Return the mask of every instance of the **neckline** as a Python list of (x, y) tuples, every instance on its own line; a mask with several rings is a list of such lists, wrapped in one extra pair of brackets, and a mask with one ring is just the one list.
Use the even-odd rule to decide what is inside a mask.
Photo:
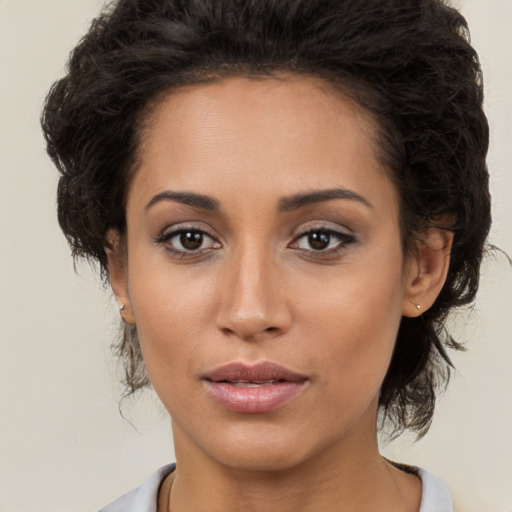
[(175, 468), (172, 472), (163, 479), (157, 493), (157, 512), (170, 512), (170, 506), (169, 508), (171, 488), (175, 478), (176, 472)]
[[(176, 473), (176, 467), (174, 467), (172, 471), (163, 478), (157, 492), (157, 512), (172, 512), (170, 509), (170, 496)], [(419, 478), (422, 484), (420, 512), (422, 512), (424, 502), (425, 492), (424, 478), (422, 477), (421, 473), (417, 467), (399, 463), (383, 457), (389, 464), (406, 473), (411, 474)]]

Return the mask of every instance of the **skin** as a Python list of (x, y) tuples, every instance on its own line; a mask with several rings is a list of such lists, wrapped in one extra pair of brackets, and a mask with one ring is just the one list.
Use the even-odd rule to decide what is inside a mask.
[[(171, 415), (178, 470), (168, 496), (161, 496), (160, 507), (175, 512), (214, 511), (419, 511), (422, 484), (417, 477), (398, 470), (380, 458), (376, 437), (376, 421), (379, 390), (389, 365), (401, 317), (417, 315), (430, 306), (442, 287), (448, 266), (450, 239), (434, 228), (426, 234), (415, 257), (403, 256), (399, 224), (399, 196), (375, 152), (375, 123), (371, 116), (319, 78), (283, 75), (277, 79), (230, 78), (216, 83), (188, 86), (172, 91), (151, 113), (140, 146), (138, 167), (128, 192), (126, 239), (121, 244), (118, 232), (109, 234), (116, 248), (109, 253), (110, 279), (126, 323), (136, 323), (147, 371), (156, 392)], [(229, 411), (210, 397), (201, 378), (206, 372), (232, 361), (272, 361), (307, 377), (301, 393), (276, 411), (251, 414)], [(353, 194), (282, 210), (283, 200), (301, 194), (336, 189), (349, 190)], [(207, 195), (217, 203), (217, 212), (171, 198), (170, 192)], [(179, 229), (203, 236), (198, 249), (185, 250)], [(327, 235), (327, 248), (312, 249), (310, 232)]]

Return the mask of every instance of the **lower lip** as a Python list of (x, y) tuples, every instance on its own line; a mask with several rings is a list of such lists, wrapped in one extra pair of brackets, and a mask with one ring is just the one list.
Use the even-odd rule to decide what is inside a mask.
[(232, 411), (242, 413), (261, 413), (273, 411), (283, 406), (289, 402), (299, 394), (304, 389), (306, 381), (285, 381), (274, 384), (264, 385), (256, 387), (240, 387), (224, 382), (215, 382), (206, 380), (205, 383), (210, 394), (219, 404)]

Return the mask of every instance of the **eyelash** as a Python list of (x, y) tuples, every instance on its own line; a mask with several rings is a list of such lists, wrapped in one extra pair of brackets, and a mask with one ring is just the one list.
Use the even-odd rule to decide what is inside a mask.
[[(194, 226), (183, 226), (170, 231), (165, 231), (159, 236), (154, 239), (156, 244), (164, 246), (165, 250), (172, 254), (173, 256), (181, 259), (188, 258), (200, 258), (205, 256), (210, 250), (220, 248), (221, 244), (210, 234), (202, 228)], [(202, 238), (203, 242), (205, 237), (206, 237), (212, 240), (212, 247), (202, 248), (195, 250), (177, 249), (171, 245), (171, 239), (187, 233), (192, 233), (199, 234)], [(218, 247), (214, 247), (217, 243)]]
[[(214, 237), (202, 228), (194, 226), (185, 226), (169, 231), (165, 231), (159, 236), (154, 239), (155, 244), (162, 246), (175, 257), (182, 259), (187, 258), (194, 259), (199, 259), (210, 253), (210, 251), (219, 249), (222, 245)], [(333, 258), (346, 249), (348, 245), (355, 243), (357, 239), (352, 235), (326, 227), (320, 227), (309, 228), (298, 234), (288, 246), (289, 247), (296, 250), (306, 257), (313, 259), (326, 259)], [(190, 233), (199, 234), (202, 238), (201, 242), (204, 242), (205, 237), (212, 240), (212, 246), (195, 250), (191, 249), (177, 249), (170, 244), (171, 240), (186, 233)], [(320, 234), (328, 237), (328, 244), (332, 243), (332, 238), (338, 239), (338, 243), (333, 247), (325, 249), (307, 249), (298, 247), (298, 242), (314, 234)]]
[(315, 234), (321, 234), (329, 237), (329, 245), (332, 241), (332, 238), (337, 239), (338, 243), (333, 247), (326, 249), (302, 249), (299, 247), (295, 248), (308, 258), (321, 259), (325, 259), (334, 258), (347, 249), (347, 246), (356, 242), (356, 238), (353, 235), (327, 227), (315, 227), (307, 229), (296, 236), (290, 247), (294, 248), (293, 245), (296, 245), (300, 240), (305, 239), (311, 235)]

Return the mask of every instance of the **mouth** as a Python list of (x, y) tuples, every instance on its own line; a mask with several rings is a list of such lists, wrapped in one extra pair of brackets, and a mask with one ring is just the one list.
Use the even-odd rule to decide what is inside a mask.
[(306, 386), (308, 379), (305, 375), (301, 375), (274, 363), (262, 362), (252, 365), (235, 362), (220, 367), (204, 375), (203, 380), (209, 395), (220, 405), (231, 411), (241, 413), (261, 413), (274, 411), (285, 405), (301, 393)]
[(284, 380), (280, 379), (274, 379), (268, 380), (263, 381), (259, 380), (237, 380), (229, 381), (227, 380), (217, 381), (233, 385), (234, 387), (247, 388), (255, 388), (263, 386), (270, 386), (285, 382)]

